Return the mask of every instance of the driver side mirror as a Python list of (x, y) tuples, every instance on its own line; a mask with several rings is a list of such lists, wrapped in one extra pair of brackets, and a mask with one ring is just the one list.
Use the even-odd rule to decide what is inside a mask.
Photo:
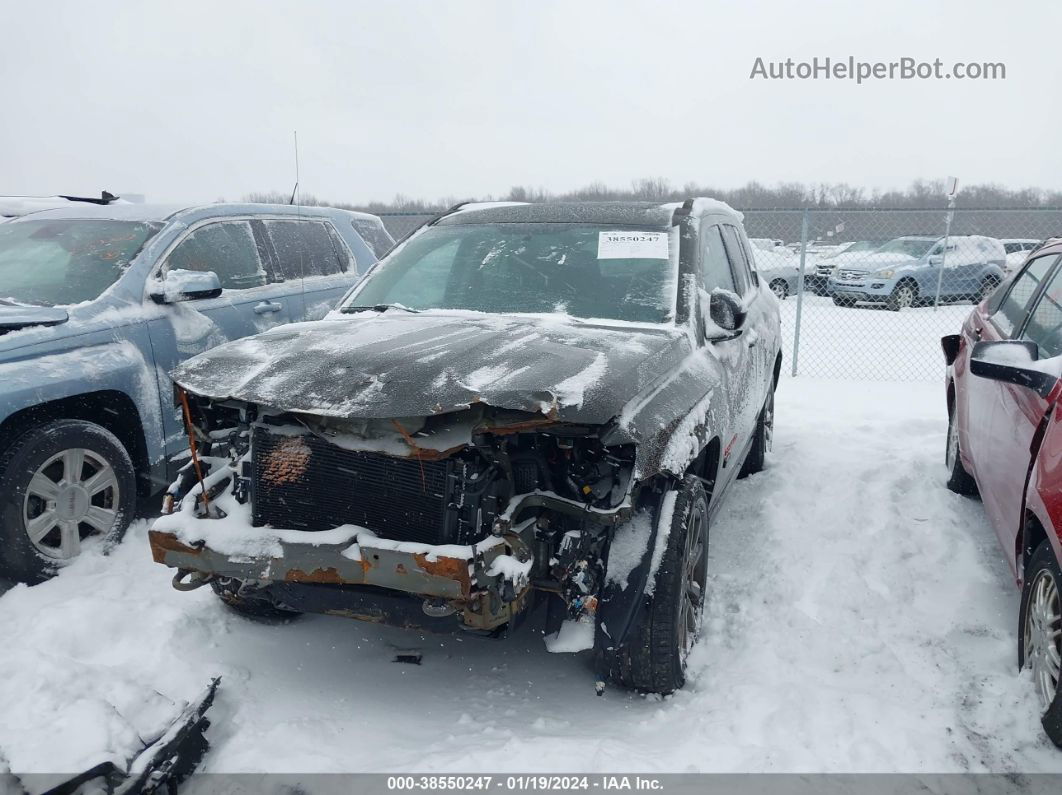
[(938, 265), (942, 264), (944, 260), (943, 255), (939, 254), (934, 254), (928, 258), (928, 263), (931, 265)]
[(221, 296), (222, 288), (219, 278), (214, 271), (195, 271), (176, 269), (166, 272), (162, 278), (152, 282), (150, 296), (156, 303), (161, 304), (216, 297)]
[(1045, 399), (1054, 388), (1058, 380), (1057, 376), (1038, 366), (1038, 346), (1032, 341), (1005, 340), (977, 342), (971, 352), (970, 370), (973, 375), (1001, 382), (1010, 383), (1029, 388)]
[(718, 342), (734, 339), (741, 335), (746, 317), (745, 311), (735, 296), (726, 292), (713, 292), (710, 297), (709, 304), (709, 318), (705, 318), (705, 336), (709, 341)]

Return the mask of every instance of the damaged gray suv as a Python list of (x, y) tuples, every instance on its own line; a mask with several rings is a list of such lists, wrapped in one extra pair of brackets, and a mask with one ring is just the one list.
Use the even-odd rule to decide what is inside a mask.
[(740, 214), (711, 199), (691, 199), (684, 203), (506, 204), (460, 206), (419, 229), (392, 250), (325, 320), (287, 326), (218, 347), (184, 363), (173, 373), (188, 420), (192, 456), (149, 534), (154, 559), (177, 570), (173, 585), (183, 591), (209, 584), (233, 609), (252, 614), (324, 613), (411, 628), (501, 636), (545, 603), (548, 645), (553, 652), (592, 649), (601, 679), (643, 691), (669, 693), (682, 686), (706, 599), (709, 527), (731, 482), (761, 469), (771, 441), (774, 395), (781, 365), (778, 304), (754, 272)]

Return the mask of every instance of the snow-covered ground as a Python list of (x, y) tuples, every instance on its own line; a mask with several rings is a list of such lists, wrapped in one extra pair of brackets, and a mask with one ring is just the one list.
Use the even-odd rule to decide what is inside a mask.
[[(906, 309), (896, 313), (879, 306), (836, 307), (830, 298), (805, 293), (801, 315), (798, 371), (801, 376), (869, 381), (939, 381), (944, 363), (939, 341), (943, 335), (957, 333), (973, 307), (969, 302)], [(787, 373), (791, 369), (798, 300), (791, 295), (781, 305), (783, 344)]]
[[(1040, 732), (1036, 699), (1027, 675), (1017, 675), (1014, 637), (1018, 596), (980, 504), (944, 488), (944, 406), (940, 384), (867, 384), (786, 378), (779, 392), (775, 443), (766, 472), (736, 484), (711, 532), (710, 605), (686, 690), (668, 698), (646, 698), (613, 689), (596, 698), (592, 673), (580, 658), (548, 653), (534, 625), (506, 641), (426, 637), (337, 618), (309, 617), (283, 625), (256, 624), (226, 611), (207, 587), (185, 595), (169, 588), (171, 572), (151, 562), (142, 521), (111, 556), (86, 555), (54, 580), (33, 588), (17, 585), (0, 598), (0, 751), (17, 771), (75, 769), (98, 747), (123, 755), (217, 673), (223, 676), (208, 735), (213, 745), (201, 769), (208, 771), (920, 771), (1062, 771), (1062, 756)], [(421, 649), (421, 666), (392, 663), (396, 649)]]

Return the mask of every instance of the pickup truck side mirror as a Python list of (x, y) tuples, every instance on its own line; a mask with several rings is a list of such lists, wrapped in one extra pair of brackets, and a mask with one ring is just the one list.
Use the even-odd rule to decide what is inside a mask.
[(1056, 385), (1058, 377), (1036, 366), (1038, 359), (1038, 346), (1032, 341), (1007, 340), (1005, 341), (986, 341), (975, 343), (971, 353), (970, 370), (973, 375), (1030, 388), (1042, 397), (1046, 399)]
[(709, 308), (709, 318), (705, 324), (705, 334), (708, 341), (719, 342), (734, 339), (741, 335), (746, 317), (746, 312), (733, 294), (722, 292), (715, 292), (710, 295)]
[(215, 297), (221, 296), (222, 288), (219, 278), (214, 271), (195, 271), (175, 269), (166, 272), (161, 279), (157, 280), (151, 284), (150, 297), (157, 303), (161, 304)]

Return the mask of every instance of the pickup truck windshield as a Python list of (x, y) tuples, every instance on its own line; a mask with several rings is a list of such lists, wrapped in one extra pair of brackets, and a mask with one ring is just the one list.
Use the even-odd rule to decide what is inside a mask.
[(386, 305), (398, 305), (412, 309), (454, 309), (498, 313), (565, 313), (576, 317), (659, 323), (673, 320), (677, 290), (677, 254), (671, 232), (575, 224), (504, 224), (434, 226), (416, 235), (380, 263), (341, 308), (345, 313)]
[(118, 278), (146, 241), (157, 232), (161, 225), (141, 222), (85, 219), (20, 220), (0, 225), (0, 298), (22, 303), (45, 305), (67, 305), (95, 299)]

